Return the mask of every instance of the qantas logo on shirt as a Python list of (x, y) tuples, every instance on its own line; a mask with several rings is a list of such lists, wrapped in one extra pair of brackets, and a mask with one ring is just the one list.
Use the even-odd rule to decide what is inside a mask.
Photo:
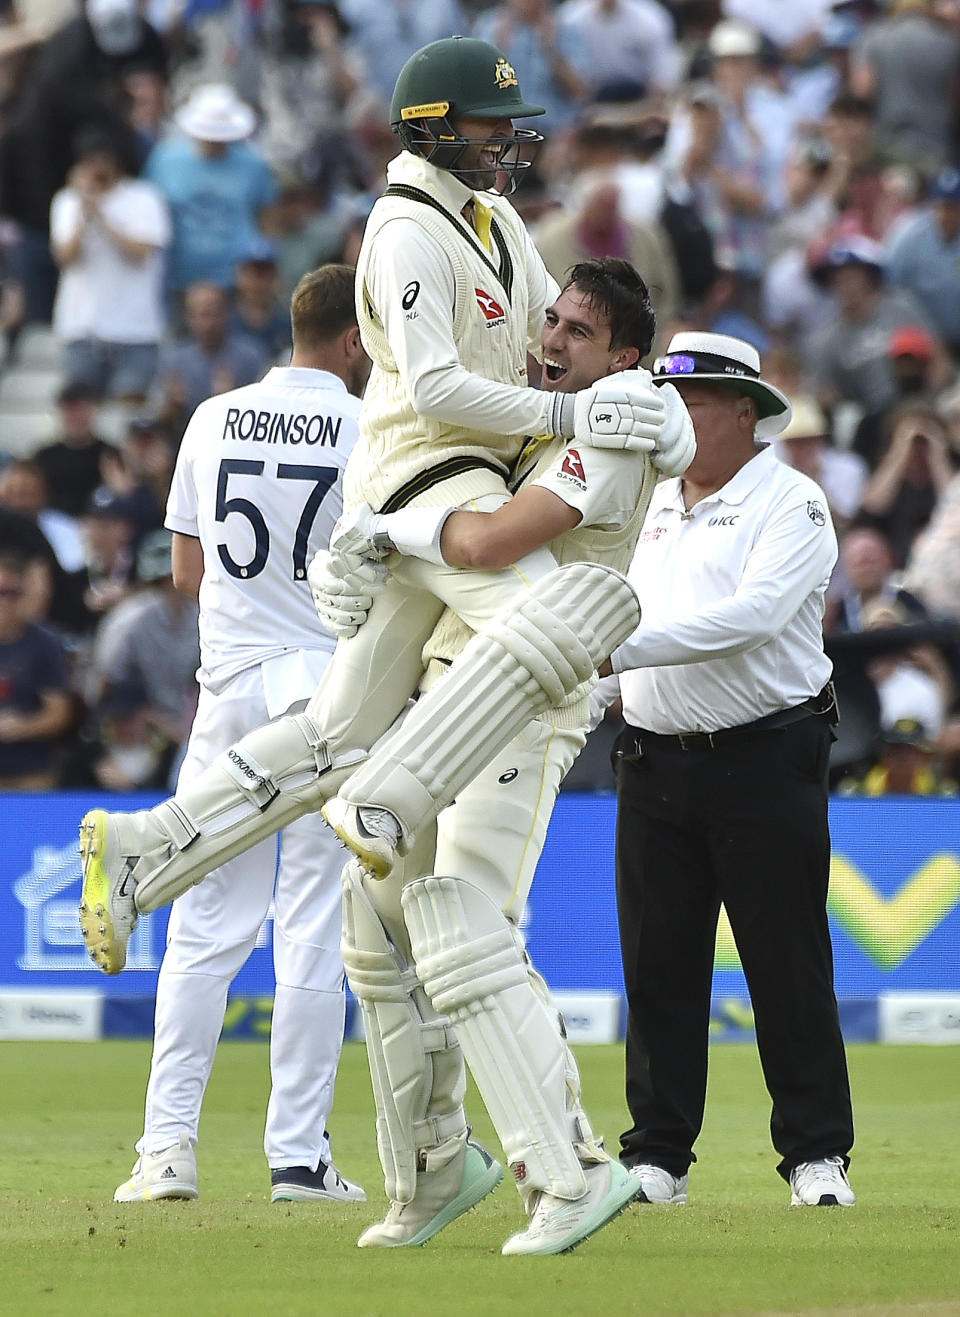
[(569, 476), (586, 488), (586, 477), (579, 452), (573, 448), (567, 450), (561, 469), (561, 473)]
[(486, 320), (488, 328), (505, 323), (505, 312), (503, 308), (491, 295), (481, 288), (475, 288), (477, 302)]

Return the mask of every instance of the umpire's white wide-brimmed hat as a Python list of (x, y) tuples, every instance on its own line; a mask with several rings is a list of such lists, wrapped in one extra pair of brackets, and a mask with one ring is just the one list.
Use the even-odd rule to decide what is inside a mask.
[(256, 124), (256, 117), (253, 109), (240, 99), (228, 84), (205, 84), (195, 88), (174, 116), (176, 124), (189, 136), (200, 141), (227, 143), (244, 140), (251, 135)]
[(654, 361), (653, 382), (679, 382), (685, 379), (710, 380), (734, 386), (738, 391), (754, 398), (758, 406), (757, 435), (766, 438), (779, 434), (789, 424), (792, 414), (791, 403), (780, 390), (760, 378), (760, 355), (753, 345), (739, 338), (707, 332), (688, 331), (675, 334), (669, 342), (666, 353)]

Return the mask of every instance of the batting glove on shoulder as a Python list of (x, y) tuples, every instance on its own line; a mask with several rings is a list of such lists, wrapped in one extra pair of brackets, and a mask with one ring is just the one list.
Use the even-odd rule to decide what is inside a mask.
[(695, 457), (697, 449), (694, 427), (682, 397), (672, 383), (666, 383), (657, 389), (663, 397), (666, 405), (666, 415), (654, 451), (649, 455), (653, 464), (663, 475), (678, 476), (683, 474)]
[(645, 453), (653, 452), (667, 410), (664, 401), (652, 385), (649, 371), (628, 371), (605, 377), (590, 388), (572, 394), (574, 438), (583, 445)]
[(389, 570), (380, 563), (357, 555), (319, 550), (307, 568), (307, 577), (318, 616), (323, 625), (337, 637), (352, 638), (364, 623), (378, 593), (389, 576)]

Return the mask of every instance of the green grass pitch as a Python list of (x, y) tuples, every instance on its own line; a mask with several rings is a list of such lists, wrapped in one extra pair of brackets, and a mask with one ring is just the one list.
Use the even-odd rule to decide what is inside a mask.
[[(854, 1209), (789, 1209), (789, 1190), (776, 1175), (767, 1130), (769, 1108), (753, 1048), (725, 1045), (713, 1048), (707, 1118), (685, 1208), (633, 1207), (571, 1255), (546, 1259), (500, 1257), (500, 1244), (521, 1225), (518, 1196), (508, 1181), (480, 1206), (421, 1249), (358, 1252), (356, 1235), (384, 1210), (363, 1045), (346, 1046), (332, 1125), (338, 1164), (369, 1190), (366, 1206), (271, 1205), (261, 1140), (267, 1081), (267, 1049), (254, 1043), (222, 1046), (201, 1124), (199, 1202), (114, 1205), (111, 1193), (133, 1165), (149, 1056), (148, 1043), (118, 1041), (95, 1044), (0, 1044), (0, 1312), (20, 1317), (125, 1314), (244, 1317), (247, 1313), (361, 1317), (619, 1317), (623, 1315), (826, 1313), (860, 1317), (960, 1315), (960, 1048), (850, 1047), (858, 1137), (851, 1177), (860, 1200)], [(621, 1047), (580, 1048), (588, 1111), (612, 1148), (624, 1123)], [(498, 1146), (474, 1092), (469, 1102), (478, 1139)]]

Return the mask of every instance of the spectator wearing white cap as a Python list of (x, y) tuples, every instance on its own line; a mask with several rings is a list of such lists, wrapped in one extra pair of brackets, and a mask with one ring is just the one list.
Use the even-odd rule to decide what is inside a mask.
[(232, 287), (235, 267), (258, 233), (258, 214), (275, 199), (276, 186), (267, 163), (247, 142), (257, 124), (254, 112), (227, 84), (207, 84), (196, 88), (174, 115), (175, 124), (185, 136), (164, 139), (153, 148), (143, 172), (164, 194), (173, 216), (173, 236), (168, 269), (168, 286), (180, 294), (191, 283), (202, 279), (225, 289)]
[(887, 274), (891, 283), (907, 289), (922, 302), (942, 338), (955, 354), (960, 354), (960, 169), (951, 165), (939, 171), (930, 189), (930, 204), (899, 233), (890, 250), (887, 262)]

